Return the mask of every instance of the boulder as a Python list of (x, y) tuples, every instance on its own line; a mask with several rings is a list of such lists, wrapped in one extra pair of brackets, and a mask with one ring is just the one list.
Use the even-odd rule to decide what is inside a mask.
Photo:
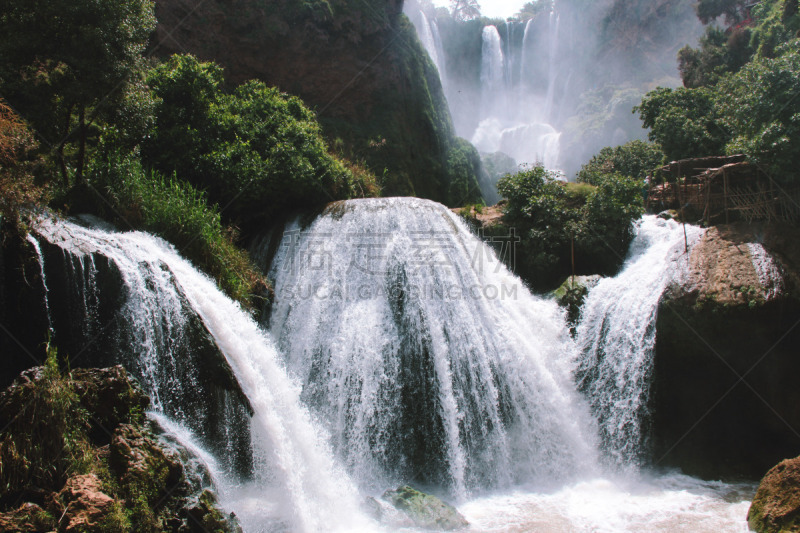
[(660, 466), (677, 467), (690, 474), (711, 478), (735, 476), (757, 478), (782, 459), (797, 454), (798, 438), (792, 427), (800, 427), (800, 391), (795, 383), (800, 369), (797, 348), (800, 342), (800, 303), (797, 274), (800, 263), (800, 232), (788, 226), (737, 223), (710, 228), (691, 251), (684, 273), (664, 293), (657, 312), (651, 412), (653, 456)]
[(396, 491), (385, 491), (383, 498), (391, 503), (394, 507), (407, 515), (414, 523), (418, 527), (429, 529), (448, 530), (454, 530), (468, 527), (469, 523), (455, 508), (436, 497), (419, 491), (409, 486), (401, 486)]
[(86, 532), (99, 531), (102, 521), (112, 510), (115, 500), (102, 491), (102, 483), (96, 475), (92, 474), (72, 476), (59, 493), (57, 498), (65, 508), (59, 521), (59, 531), (70, 532)]
[(199, 496), (195, 504), (189, 508), (188, 513), (189, 518), (188, 522), (190, 530), (194, 533), (204, 533), (214, 531), (219, 531), (237, 533), (243, 532), (233, 512), (226, 516), (218, 506), (215, 494), (209, 490), (204, 490)]
[(120, 484), (129, 493), (146, 495), (149, 504), (154, 505), (161, 501), (183, 480), (183, 468), (179, 458), (161, 446), (151, 437), (138, 428), (128, 424), (121, 424), (114, 432), (110, 446), (109, 463), (113, 471), (119, 478)]
[(109, 443), (115, 429), (121, 424), (130, 422), (132, 416), (141, 415), (149, 407), (150, 401), (136, 381), (133, 380), (120, 364), (109, 368), (96, 368), (74, 369), (71, 374), (75, 391), (80, 399), (81, 406), (91, 415), (90, 422), (91, 426), (90, 437), (94, 443)]
[(770, 470), (761, 481), (748, 513), (748, 523), (751, 529), (760, 533), (800, 532), (800, 456), (792, 459), (786, 459)]

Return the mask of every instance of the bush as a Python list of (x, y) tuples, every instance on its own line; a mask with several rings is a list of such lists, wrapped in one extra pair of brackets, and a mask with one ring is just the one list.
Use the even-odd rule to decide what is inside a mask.
[(143, 159), (145, 164), (167, 175), (174, 173), (207, 193), (210, 202), (219, 204), (226, 218), (247, 221), (266, 218), (295, 207), (318, 204), (376, 191), (374, 177), (362, 171), (357, 178), (340, 160), (329, 154), (314, 115), (298, 98), (286, 95), (257, 81), (247, 82), (230, 93), (223, 91), (222, 69), (211, 63), (202, 63), (190, 55), (176, 55), (154, 69), (147, 80), (160, 102), (156, 108), (156, 131), (143, 145)]
[(0, 99), (0, 215), (8, 225), (8, 230), (20, 230), (22, 223), (22, 211), (46, 205), (50, 193), (46, 186), (37, 186), (34, 182), (34, 173), (40, 165), (40, 158), (34, 154), (38, 146), (32, 133), (22, 120)]
[(165, 177), (157, 172), (146, 171), (134, 154), (124, 155), (117, 151), (111, 150), (106, 152), (104, 158), (96, 160), (91, 170), (92, 182), (100, 187), (114, 209), (109, 218), (118, 218), (137, 229), (151, 232), (162, 237), (173, 244), (183, 256), (189, 259), (199, 268), (215, 278), (219, 286), (230, 296), (246, 306), (250, 306), (253, 294), (266, 287), (265, 281), (252, 265), (246, 252), (236, 247), (234, 243), (236, 235), (232, 229), (224, 227), (218, 211), (206, 203), (205, 195), (190, 185), (173, 177)]
[(604, 148), (587, 163), (583, 165), (577, 176), (577, 182), (599, 185), (607, 175), (616, 173), (640, 179), (644, 179), (649, 171), (663, 164), (664, 155), (659, 144), (635, 140), (620, 146)]
[(669, 160), (676, 160), (717, 154), (721, 154), (729, 138), (729, 133), (716, 114), (715, 108), (716, 94), (712, 89), (706, 88), (689, 89), (685, 88), (672, 89), (660, 87), (646, 94), (641, 103), (633, 111), (638, 111), (644, 127), (652, 129), (648, 135), (649, 139), (659, 144)]
[(643, 182), (617, 173), (608, 174), (596, 185), (567, 183), (558, 180), (556, 174), (539, 166), (500, 179), (497, 190), (508, 200), (505, 210), (504, 222), (518, 229), (522, 235), (520, 274), (537, 289), (551, 288), (571, 272), (571, 258), (573, 243), (578, 274), (598, 273), (610, 274), (621, 264), (633, 235), (631, 223), (643, 213), (642, 189)]
[(718, 115), (733, 135), (726, 147), (728, 153), (744, 153), (779, 181), (790, 183), (798, 180), (797, 162), (800, 158), (800, 100), (797, 96), (800, 92), (800, 41), (796, 40), (777, 49), (778, 57), (774, 59), (766, 58), (757, 58), (734, 75), (728, 77), (719, 84)]

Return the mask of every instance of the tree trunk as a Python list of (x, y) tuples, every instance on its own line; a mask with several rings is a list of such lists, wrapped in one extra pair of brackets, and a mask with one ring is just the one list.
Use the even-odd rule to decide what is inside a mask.
[(85, 120), (85, 107), (81, 104), (79, 115), (79, 149), (76, 176), (76, 184), (85, 184), (84, 169), (87, 132), (88, 126)]

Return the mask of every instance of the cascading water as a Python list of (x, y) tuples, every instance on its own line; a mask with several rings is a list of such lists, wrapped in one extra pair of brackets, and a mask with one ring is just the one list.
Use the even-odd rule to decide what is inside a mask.
[[(505, 24), (505, 42), (494, 25), (483, 27), (481, 70), (481, 111), (478, 126), (470, 135), (473, 143), (483, 153), (502, 152), (512, 157), (519, 163), (542, 163), (549, 168), (557, 168), (560, 151), (560, 133), (550, 124), (559, 74), (557, 60), (559, 29), (559, 18), (553, 12), (545, 29), (533, 18), (526, 22), (521, 42), (514, 42), (514, 24), (510, 22)], [(520, 48), (519, 68), (515, 58)], [(537, 30), (543, 33), (532, 37)]]
[[(358, 523), (357, 491), (335, 462), (327, 447), (325, 434), (317, 428), (300, 402), (298, 388), (287, 376), (273, 344), (252, 319), (221, 292), (213, 281), (198, 272), (167, 243), (144, 233), (115, 233), (97, 228), (86, 228), (70, 222), (41, 219), (37, 225), (37, 233), (85, 267), (96, 256), (104, 257), (117, 268), (126, 294), (121, 314), (133, 352), (138, 355), (138, 366), (133, 372), (142, 378), (145, 390), (154, 398), (156, 410), (165, 412), (191, 426), (193, 412), (181, 413), (174, 396), (182, 396), (181, 387), (195, 388), (192, 374), (177, 369), (182, 353), (181, 335), (187, 335), (184, 301), (198, 314), (235, 374), (253, 409), (251, 428), (256, 470), (255, 480), (244, 486), (235, 498), (230, 494), (222, 494), (223, 501), (235, 511), (249, 531), (259, 531), (267, 524), (303, 531), (333, 530)], [(279, 502), (279, 516), (264, 516), (262, 503), (254, 509), (248, 504), (270, 495)]]
[(616, 277), (603, 279), (587, 295), (576, 334), (578, 344), (583, 354), (577, 374), (581, 390), (585, 393), (600, 424), (604, 450), (617, 466), (634, 467), (642, 459), (650, 381), (652, 372), (656, 314), (663, 291), (689, 263), (685, 246), (696, 241), (703, 231), (695, 226), (684, 226), (649, 215), (642, 220), (621, 273)]
[(442, 41), (436, 20), (429, 20), (424, 11), (413, 5), (413, 3), (407, 3), (404, 10), (408, 15), (411, 20), (424, 47), (437, 69), (442, 86), (446, 88), (447, 84), (445, 57)]
[(525, 482), (549, 485), (594, 470), (593, 425), (571, 379), (575, 354), (561, 311), (553, 302), (533, 296), (495, 257), (488, 247), (470, 233), (458, 216), (439, 204), (417, 199), (354, 200), (330, 207), (306, 231), (292, 225), (283, 240), (272, 266), (276, 297), (269, 324), (291, 372), (304, 384), (303, 399), (329, 427), (337, 450), (355, 476), (365, 487), (385, 487), (404, 481), (445, 486), (460, 499), (468, 493)]
[[(751, 487), (704, 482), (676, 474), (654, 478), (626, 470), (623, 477), (604, 478), (603, 469), (596, 466), (598, 428), (572, 378), (580, 355), (568, 333), (563, 314), (552, 302), (533, 296), (451, 212), (436, 203), (414, 199), (349, 201), (331, 206), (305, 230), (295, 223), (264, 255), (275, 253), (272, 270), (277, 296), (269, 323), (284, 356), (277, 351), (269, 334), (163, 241), (142, 233), (122, 233), (42, 219), (38, 225), (39, 259), (50, 289), (50, 307), (58, 330), (62, 284), (71, 284), (76, 297), (97, 294), (96, 313), (103, 317), (112, 279), (119, 279), (118, 329), (149, 330), (122, 335), (139, 362), (134, 369), (151, 393), (157, 388), (161, 406), (152, 418), (212, 473), (225, 508), (236, 512), (246, 532), (360, 530), (377, 531), (384, 527), (365, 519), (358, 508), (359, 494), (379, 492), (404, 480), (470, 499), (460, 507), (476, 531), (719, 531), (746, 530), (745, 516)], [(224, 460), (229, 451), (209, 448), (193, 419), (204, 405), (188, 403), (182, 416), (172, 398), (197, 370), (180, 362), (191, 350), (180, 341), (196, 315), (224, 357), (253, 408), (248, 437), (255, 454), (251, 476), (237, 477)], [(640, 228), (626, 267), (617, 279), (603, 281), (590, 295), (586, 306), (604, 315), (606, 360), (618, 346), (607, 333), (618, 329), (617, 316), (650, 310), (633, 296), (650, 302), (660, 294), (658, 275), (680, 271), (665, 260), (678, 252), (683, 238), (678, 225), (647, 217)], [(614, 384), (629, 381), (624, 366), (597, 364), (598, 374), (622, 373), (620, 379), (607, 379), (613, 397), (631, 396), (619, 405), (631, 406), (637, 397), (636, 388)], [(595, 305), (594, 301), (608, 302), (610, 286), (631, 306)], [(635, 366), (640, 353), (620, 348)], [(58, 275), (57, 262), (74, 276)], [(150, 362), (156, 367), (148, 380), (145, 368)], [(604, 436), (609, 418), (598, 420)], [(167, 326), (177, 312), (187, 315)], [(689, 227), (689, 240), (700, 231)], [(580, 368), (588, 369), (586, 351)], [(225, 414), (214, 420), (227, 425)]]

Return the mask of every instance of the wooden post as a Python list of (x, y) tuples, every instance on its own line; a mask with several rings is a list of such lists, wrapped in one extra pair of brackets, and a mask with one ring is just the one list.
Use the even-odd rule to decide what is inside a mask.
[(571, 254), (572, 276), (572, 287), (574, 290), (575, 284), (575, 268), (574, 247), (574, 235), (571, 240)]
[(723, 190), (724, 204), (725, 218), (726, 224), (729, 224), (728, 203), (728, 181), (727, 170), (723, 165)]

